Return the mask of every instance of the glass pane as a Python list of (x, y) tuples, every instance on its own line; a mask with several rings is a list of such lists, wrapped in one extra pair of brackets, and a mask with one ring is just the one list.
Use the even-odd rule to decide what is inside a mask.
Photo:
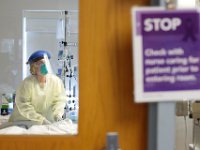
[[(1, 68), (3, 71), (6, 63), (6, 72), (0, 75), (0, 103), (0, 134), (15, 134), (19, 135), (23, 134), (54, 135), (61, 135), (65, 134), (70, 135), (78, 134), (78, 117), (79, 103), (78, 66), (78, 1), (71, 0), (53, 1), (43, 0), (39, 2), (31, 1), (25, 3), (21, 0), (14, 5), (12, 0), (8, 0), (6, 1), (1, 1), (1, 6), (8, 7), (10, 3), (16, 7), (0, 10), (1, 14), (0, 18), (6, 21), (0, 23), (2, 27), (0, 30), (1, 36), (0, 35), (1, 44), (0, 55), (2, 63)], [(39, 56), (41, 51), (50, 54), (50, 58), (48, 54), (48, 63), (50, 67), (48, 67), (46, 60), (44, 64), (47, 66), (47, 75), (41, 75), (40, 71), (40, 67), (36, 67), (39, 61), (45, 60), (44, 56)], [(30, 60), (30, 56), (36, 52), (37, 59), (33, 59), (27, 65), (27, 61)], [(8, 9), (13, 11), (12, 15), (20, 21), (13, 21), (13, 17), (9, 16), (10, 12), (6, 10)], [(11, 22), (16, 26), (9, 27), (5, 27)], [(37, 70), (33, 73), (30, 66)], [(42, 77), (45, 82), (40, 78)], [(5, 34), (10, 33), (10, 35)]]

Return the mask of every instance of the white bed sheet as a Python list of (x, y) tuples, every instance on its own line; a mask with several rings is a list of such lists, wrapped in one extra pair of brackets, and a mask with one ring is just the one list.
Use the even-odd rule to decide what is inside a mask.
[(77, 129), (77, 124), (71, 122), (71, 120), (64, 120), (57, 122), (50, 125), (34, 125), (28, 129), (22, 128), (23, 127), (13, 126), (1, 129), (0, 131), (0, 135), (73, 135), (77, 134), (78, 128)]

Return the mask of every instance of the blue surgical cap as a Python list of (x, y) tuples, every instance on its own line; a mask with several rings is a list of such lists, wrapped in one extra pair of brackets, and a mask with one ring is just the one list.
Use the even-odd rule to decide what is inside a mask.
[(51, 56), (50, 53), (48, 51), (44, 50), (37, 50), (39, 51), (34, 51), (36, 52), (32, 53), (27, 62), (27, 64), (30, 64), (44, 58), (44, 55), (48, 55), (47, 56), (50, 60)]

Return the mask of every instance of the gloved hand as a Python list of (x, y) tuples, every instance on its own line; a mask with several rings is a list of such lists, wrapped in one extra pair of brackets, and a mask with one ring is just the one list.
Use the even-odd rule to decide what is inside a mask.
[(45, 119), (44, 119), (42, 123), (42, 125), (50, 125), (51, 123), (49, 120)]
[(54, 120), (57, 122), (63, 120), (62, 116), (60, 116), (58, 115), (54, 117)]

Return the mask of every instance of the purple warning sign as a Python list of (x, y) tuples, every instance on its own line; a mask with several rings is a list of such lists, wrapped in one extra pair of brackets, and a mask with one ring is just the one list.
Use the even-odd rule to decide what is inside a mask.
[(200, 89), (200, 63), (199, 59), (200, 57), (200, 53), (199, 20), (199, 14), (196, 12), (188, 12), (186, 13), (182, 12), (164, 12), (159, 14), (153, 13), (152, 14), (144, 13), (141, 16), (142, 26), (143, 48), (144, 87), (144, 91), (162, 91), (171, 90)]
[[(143, 10), (137, 11), (136, 9), (135, 14), (135, 19), (133, 23), (135, 27), (134, 36), (135, 34), (134, 48), (133, 50), (135, 55), (141, 56), (141, 69), (140, 73), (142, 82), (142, 92), (165, 92), (172, 91), (172, 92), (189, 90), (200, 90), (200, 45), (199, 12), (195, 10), (169, 11), (164, 10), (160, 11), (151, 11)], [(135, 66), (135, 75), (139, 69), (140, 70), (138, 66)], [(141, 51), (139, 54), (135, 51)], [(138, 61), (138, 58), (134, 57), (134, 58)]]

